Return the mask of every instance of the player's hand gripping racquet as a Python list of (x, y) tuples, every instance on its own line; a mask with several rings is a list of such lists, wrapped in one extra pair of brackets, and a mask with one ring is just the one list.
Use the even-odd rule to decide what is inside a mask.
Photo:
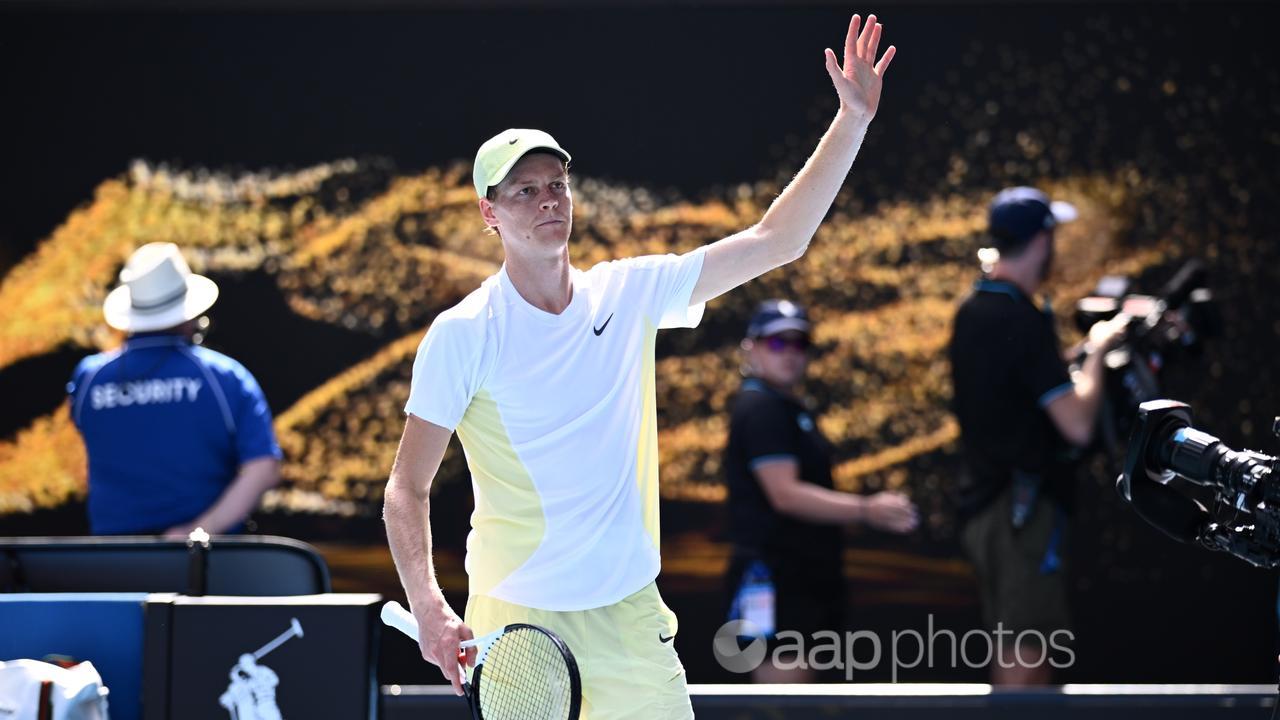
[[(461, 659), (469, 646), (478, 648), (471, 682), (466, 682), (463, 668), (464, 687), (474, 715), (478, 720), (578, 720), (581, 702), (581, 681), (576, 661), (566, 644), (552, 632), (539, 626), (527, 624), (512, 624), (491, 634), (461, 643), (459, 650)], [(381, 616), (384, 623), (401, 631), (416, 641), (419, 633), (416, 619), (396, 601), (383, 605)]]

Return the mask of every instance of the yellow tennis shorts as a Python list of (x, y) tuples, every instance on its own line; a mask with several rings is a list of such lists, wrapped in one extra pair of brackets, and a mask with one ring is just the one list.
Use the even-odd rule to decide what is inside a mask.
[(561, 612), (528, 608), (483, 595), (468, 597), (464, 620), (478, 638), (512, 623), (529, 623), (549, 628), (563, 639), (575, 657), (582, 680), (583, 696), (581, 720), (680, 720), (693, 718), (684, 669), (674, 648), (674, 638), (678, 629), (677, 618), (660, 597), (655, 581), (615, 604), (590, 610)]

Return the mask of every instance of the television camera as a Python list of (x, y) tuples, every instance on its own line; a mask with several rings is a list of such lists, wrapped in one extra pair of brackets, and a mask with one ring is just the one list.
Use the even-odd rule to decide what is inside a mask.
[(1221, 323), (1211, 292), (1206, 286), (1207, 270), (1200, 260), (1191, 260), (1155, 295), (1134, 294), (1130, 279), (1118, 275), (1101, 278), (1093, 295), (1077, 302), (1075, 316), (1077, 327), (1086, 334), (1094, 323), (1120, 315), (1128, 318), (1125, 340), (1105, 355), (1106, 374), (1104, 400), (1096, 436), (1108, 452), (1115, 452), (1130, 430), (1135, 409), (1142, 403), (1161, 397), (1160, 375), (1169, 360), (1176, 355), (1197, 350), (1203, 339), (1217, 334)]
[[(1278, 458), (1249, 450), (1233, 451), (1217, 438), (1193, 426), (1190, 406), (1180, 402), (1162, 399), (1142, 403), (1137, 412), (1122, 474), (1117, 481), (1117, 489), (1143, 519), (1176, 540), (1198, 544), (1208, 549), (1227, 552), (1260, 568), (1280, 567), (1280, 476), (1277, 472)], [(1180, 480), (1208, 490), (1208, 507), (1190, 495)], [(1280, 417), (1276, 418), (1272, 431), (1280, 438)]]

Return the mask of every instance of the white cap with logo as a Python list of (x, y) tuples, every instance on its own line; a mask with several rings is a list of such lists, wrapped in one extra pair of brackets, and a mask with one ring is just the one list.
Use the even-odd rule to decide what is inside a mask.
[(473, 177), (475, 188), (479, 197), (485, 198), (490, 188), (499, 184), (522, 157), (530, 152), (537, 150), (545, 150), (560, 157), (567, 164), (572, 158), (548, 133), (534, 129), (508, 129), (491, 138), (479, 148), (474, 162)]

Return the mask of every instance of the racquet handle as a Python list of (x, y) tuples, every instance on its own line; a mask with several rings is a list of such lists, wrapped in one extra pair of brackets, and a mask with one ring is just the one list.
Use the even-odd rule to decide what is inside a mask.
[(396, 601), (389, 601), (382, 606), (381, 617), (383, 623), (400, 631), (415, 640), (419, 640), (419, 626), (414, 616)]
[[(415, 640), (419, 640), (419, 627), (415, 617), (395, 600), (385, 603), (381, 611), (381, 619), (385, 624), (398, 630)], [(460, 642), (460, 648), (464, 650), (471, 647), (478, 647), (495, 639), (502, 634), (502, 630), (483, 637), (467, 640)]]
[[(419, 637), (419, 626), (414, 616), (396, 601), (390, 601), (384, 604), (380, 614), (382, 620), (385, 624), (398, 630), (417, 641)], [(459, 675), (463, 681), (465, 689), (467, 687), (465, 671), (465, 664), (467, 643), (463, 643), (459, 649), (457, 659), (459, 670)], [(467, 641), (473, 644), (475, 641)]]

